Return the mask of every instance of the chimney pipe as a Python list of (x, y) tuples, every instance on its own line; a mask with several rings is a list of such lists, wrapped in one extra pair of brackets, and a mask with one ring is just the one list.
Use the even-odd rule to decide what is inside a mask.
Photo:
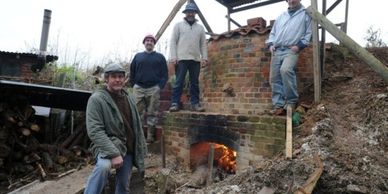
[(49, 28), (51, 20), (51, 10), (45, 9), (44, 12), (43, 23), (41, 35), (40, 47), (38, 57), (37, 62), (31, 66), (31, 70), (34, 72), (38, 72), (42, 70), (46, 63), (46, 54), (49, 31)]
[(40, 55), (46, 55), (47, 45), (48, 40), (49, 30), (51, 19), (51, 15), (52, 11), (47, 9), (45, 9), (44, 12), (43, 23), (41, 35), (40, 48)]

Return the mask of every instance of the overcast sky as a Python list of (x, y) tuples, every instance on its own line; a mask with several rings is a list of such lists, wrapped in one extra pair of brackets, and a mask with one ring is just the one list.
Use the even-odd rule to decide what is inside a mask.
[[(44, 9), (52, 10), (49, 40), (53, 53), (48, 53), (59, 56), (60, 61), (70, 63), (80, 61), (82, 66), (91, 65), (116, 59), (129, 60), (136, 51), (143, 50), (142, 39), (146, 33), (156, 34), (178, 0), (43, 0), (0, 0), (0, 51), (25, 52), (33, 48), (39, 48)], [(388, 23), (385, 19), (388, 15), (382, 0), (349, 0), (348, 35), (364, 47), (366, 42), (364, 38), (369, 27), (373, 26), (375, 30), (380, 29), (383, 41), (388, 43)], [(227, 31), (226, 8), (214, 0), (195, 0), (215, 34)], [(233, 14), (230, 16), (242, 25), (246, 25), (247, 18), (262, 17), (268, 22), (274, 19), (288, 7), (286, 1), (275, 4)], [(345, 0), (327, 17), (334, 23), (344, 22), (345, 13)], [(173, 25), (185, 15), (181, 13), (183, 7), (161, 38), (160, 44), (164, 48), (159, 48), (163, 53)], [(310, 5), (310, 0), (301, 0), (306, 7)], [(336, 0), (327, 0), (327, 7), (333, 4)], [(232, 29), (237, 28), (233, 24)], [(322, 0), (317, 1), (320, 5)], [(334, 41), (333, 37), (328, 40)], [(73, 56), (77, 52), (77, 57)]]

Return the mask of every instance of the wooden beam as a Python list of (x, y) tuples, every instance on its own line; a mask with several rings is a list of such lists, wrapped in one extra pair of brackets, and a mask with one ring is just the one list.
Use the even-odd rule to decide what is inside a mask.
[(286, 126), (286, 152), (286, 158), (292, 158), (292, 110), (291, 106), (287, 106)]
[(184, 3), (186, 3), (187, 0), (179, 0), (176, 4), (173, 9), (170, 13), (166, 20), (164, 22), (159, 30), (155, 36), (156, 40), (157, 41), (158, 41), (164, 32), (176, 15), (177, 13), (180, 9)]
[[(326, 32), (324, 28), (321, 28), (321, 34), (320, 51), (320, 55), (321, 73), (321, 79), (324, 75), (325, 59), (325, 50), (326, 36)], [(326, 0), (322, 0), (322, 13), (325, 17), (326, 15)]]
[(345, 16), (344, 27), (343, 31), (346, 33), (347, 33), (348, 19), (348, 14), (349, 0), (346, 0), (345, 11)]
[(165, 145), (165, 138), (164, 129), (162, 129), (161, 134), (161, 139), (160, 144), (161, 142), (161, 147), (162, 163), (162, 167), (165, 168), (166, 168), (166, 160)]
[(206, 19), (200, 10), (198, 6), (195, 2), (194, 0), (190, 0), (193, 1), (191, 2), (195, 4), (198, 10), (198, 15), (200, 18), (206, 29), (209, 33), (213, 33), (213, 32), (210, 26), (206, 20)]
[(284, 0), (272, 0), (270, 1), (266, 1), (254, 4), (252, 4), (245, 6), (234, 9), (233, 10), (232, 8), (230, 13), (235, 13), (240, 11), (244, 11), (246, 10), (255, 8), (263, 6), (272, 4), (280, 2), (284, 2)]
[[(312, 29), (313, 49), (313, 61), (314, 81), (314, 101), (318, 103), (319, 101), (320, 103), (321, 93), (321, 65), (320, 60), (319, 43), (319, 39), (318, 24), (316, 21), (312, 20)], [(317, 0), (311, 0), (311, 6), (315, 9), (317, 9)]]
[(228, 32), (232, 31), (231, 30), (231, 26), (230, 24), (231, 20), (230, 15), (230, 10), (232, 9), (228, 8), (227, 11), (228, 25)]
[(382, 63), (365, 49), (363, 48), (352, 39), (348, 36), (344, 32), (340, 30), (331, 22), (325, 17), (317, 11), (313, 7), (309, 6), (306, 10), (309, 15), (323, 27), (346, 47), (357, 57), (364, 61), (367, 64), (376, 72), (387, 82), (388, 82), (388, 67), (386, 66)]
[(342, 3), (342, 0), (338, 0), (334, 3), (333, 4), (333, 5), (328, 8), (326, 12), (326, 14), (329, 14), (341, 1)]
[(231, 22), (236, 25), (236, 26), (240, 28), (241, 27), (242, 27), (240, 24), (231, 18), (228, 18), (228, 15), (224, 16)]

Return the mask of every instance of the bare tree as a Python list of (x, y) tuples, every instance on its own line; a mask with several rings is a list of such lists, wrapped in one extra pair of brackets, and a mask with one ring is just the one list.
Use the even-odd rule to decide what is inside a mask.
[(370, 26), (368, 30), (367, 29), (367, 34), (365, 38), (364, 38), (367, 42), (366, 47), (370, 48), (373, 47), (385, 47), (387, 46), (386, 43), (384, 43), (381, 37), (381, 30), (379, 29), (376, 30), (372, 27), (374, 26)]

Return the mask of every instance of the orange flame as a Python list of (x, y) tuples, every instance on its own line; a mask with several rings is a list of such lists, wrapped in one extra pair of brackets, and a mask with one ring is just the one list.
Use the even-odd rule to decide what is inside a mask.
[(219, 158), (215, 158), (216, 162), (217, 160), (217, 165), (224, 169), (226, 172), (235, 174), (234, 173), (236, 172), (236, 159), (237, 153), (231, 149), (223, 145), (219, 144), (215, 144), (215, 149), (221, 149), (221, 155)]

